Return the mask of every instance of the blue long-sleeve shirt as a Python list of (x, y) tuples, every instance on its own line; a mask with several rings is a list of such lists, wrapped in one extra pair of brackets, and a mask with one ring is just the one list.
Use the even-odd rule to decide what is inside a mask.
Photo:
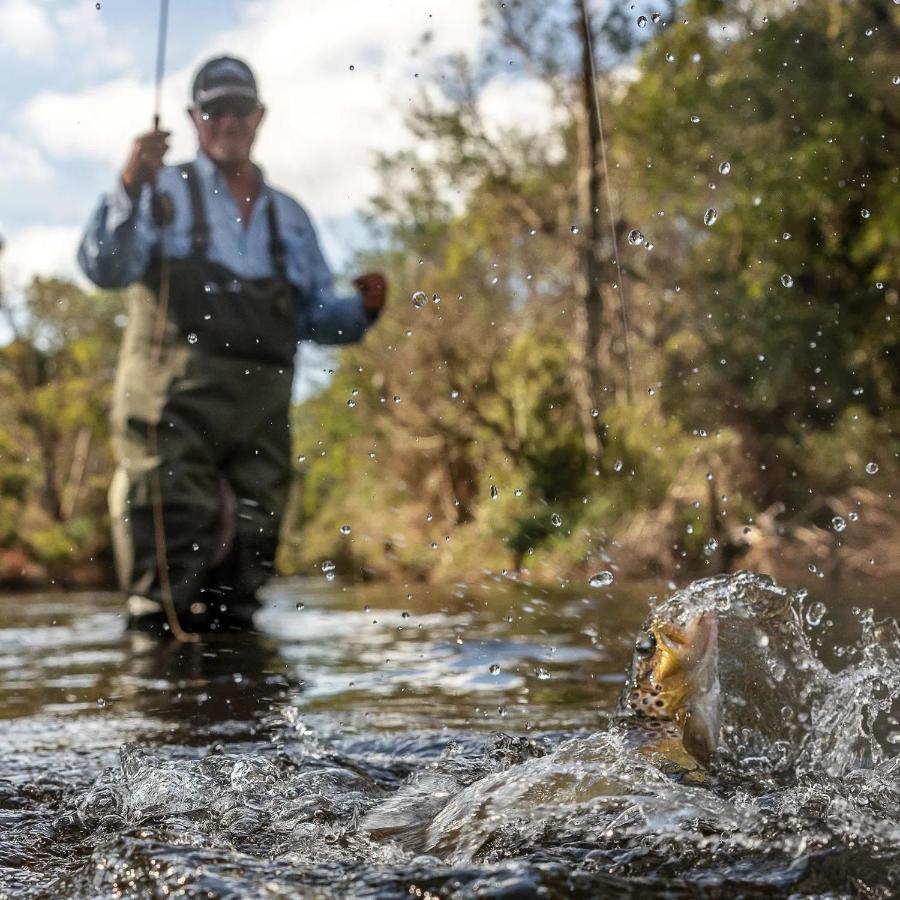
[[(252, 280), (274, 276), (267, 211), (267, 204), (274, 202), (285, 253), (286, 275), (297, 291), (297, 338), (328, 345), (359, 341), (372, 321), (365, 313), (360, 295), (339, 296), (334, 290), (333, 275), (321, 251), (314, 228), (306, 212), (295, 200), (263, 183), (248, 220), (245, 224), (221, 171), (200, 151), (194, 163), (209, 226), (208, 259), (232, 270), (238, 276)], [(89, 279), (101, 288), (121, 288), (142, 278), (150, 262), (164, 255), (178, 260), (192, 255), (192, 218), (189, 188), (178, 167), (168, 166), (158, 172), (157, 187), (172, 198), (175, 212), (173, 224), (161, 229), (154, 221), (151, 208), (152, 190), (146, 184), (136, 199), (129, 196), (121, 182), (103, 197), (87, 224), (78, 253), (79, 264)]]

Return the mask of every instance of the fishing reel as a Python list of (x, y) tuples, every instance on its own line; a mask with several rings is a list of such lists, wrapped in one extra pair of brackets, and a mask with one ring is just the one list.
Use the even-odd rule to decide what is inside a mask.
[(152, 194), (151, 204), (152, 216), (155, 224), (159, 227), (166, 227), (173, 223), (175, 215), (175, 208), (171, 195), (163, 191), (159, 191), (154, 187)]

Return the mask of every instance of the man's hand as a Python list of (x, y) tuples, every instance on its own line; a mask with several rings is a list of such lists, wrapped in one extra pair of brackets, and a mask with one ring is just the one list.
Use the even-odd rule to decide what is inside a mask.
[(380, 313), (385, 305), (387, 292), (387, 279), (379, 272), (367, 272), (354, 279), (353, 284), (359, 291), (362, 297), (364, 309), (369, 317), (374, 320)]
[(134, 140), (129, 157), (121, 175), (122, 182), (126, 190), (132, 197), (136, 197), (144, 184), (152, 182), (163, 165), (163, 159), (168, 149), (168, 139), (171, 132), (154, 130), (141, 135)]

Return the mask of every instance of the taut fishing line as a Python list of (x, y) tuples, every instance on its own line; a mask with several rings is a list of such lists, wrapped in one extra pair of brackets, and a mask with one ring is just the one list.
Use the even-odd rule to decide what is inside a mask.
[(609, 214), (609, 222), (617, 275), (617, 285), (623, 328), (623, 337), (626, 361), (626, 396), (630, 403), (633, 397), (631, 377), (632, 367), (627, 310), (615, 222), (617, 217), (611, 193), (605, 138), (595, 68), (591, 25), (586, 4), (587, 0), (580, 0), (584, 29), (587, 45), (593, 94), (600, 138), (601, 156), (604, 174), (604, 183)]
[[(156, 556), (163, 607), (173, 638), (182, 643), (199, 641), (199, 634), (186, 632), (181, 626), (174, 601), (169, 573), (159, 461), (158, 424), (152, 415), (148, 424), (148, 442), (150, 451), (157, 463), (151, 472), (151, 499)], [(166, 326), (171, 278), (171, 267), (165, 244), (165, 228), (171, 223), (173, 210), (171, 198), (159, 191), (154, 180), (152, 206), (154, 218), (160, 232), (160, 283), (148, 371), (148, 382), (155, 385)], [(154, 131), (160, 131), (161, 89), (164, 75), (168, 12), (168, 0), (161, 0), (158, 33), (154, 112)]]

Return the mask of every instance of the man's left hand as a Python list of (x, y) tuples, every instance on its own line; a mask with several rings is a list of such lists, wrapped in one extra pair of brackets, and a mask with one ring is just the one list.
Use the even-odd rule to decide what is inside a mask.
[(367, 272), (354, 279), (353, 284), (359, 291), (362, 297), (364, 309), (370, 318), (375, 319), (380, 313), (385, 305), (387, 293), (387, 280), (380, 272)]

